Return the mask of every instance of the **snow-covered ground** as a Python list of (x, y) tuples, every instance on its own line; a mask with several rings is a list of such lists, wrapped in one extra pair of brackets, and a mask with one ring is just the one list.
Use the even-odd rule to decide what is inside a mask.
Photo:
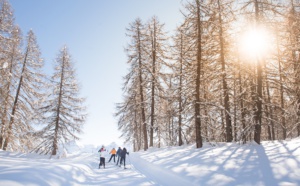
[[(250, 186), (293, 186), (300, 185), (300, 138), (288, 141), (263, 142), (262, 145), (250, 144), (244, 145), (220, 143), (213, 146), (206, 144), (200, 149), (195, 149), (195, 145), (181, 147), (151, 148), (147, 151), (132, 153), (127, 157), (127, 169), (120, 168), (111, 162), (106, 164), (106, 169), (98, 169), (99, 159), (97, 152), (97, 148), (90, 146), (86, 147), (73, 144), (71, 148), (67, 148), (64, 155), (59, 158), (55, 157), (43, 156), (35, 154), (28, 154), (0, 151), (0, 186), (14, 186), (28, 185), (32, 186), (49, 185), (53, 186), (78, 185), (116, 185), (120, 186), (127, 185), (138, 185), (145, 186), (149, 185), (176, 186), (191, 186), (195, 185), (202, 186), (233, 186), (237, 185)], [(105, 159), (108, 161), (109, 157)]]

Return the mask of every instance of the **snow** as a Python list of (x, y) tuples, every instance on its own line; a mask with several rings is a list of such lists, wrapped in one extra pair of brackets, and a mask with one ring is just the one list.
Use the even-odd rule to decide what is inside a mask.
[[(245, 186), (295, 186), (300, 185), (300, 138), (291, 140), (268, 142), (264, 142), (260, 145), (253, 143), (242, 145), (235, 143), (218, 143), (213, 145), (205, 144), (203, 148), (197, 149), (192, 145), (177, 147), (151, 148), (146, 151), (132, 152), (126, 158), (126, 165), (127, 169), (115, 165), (112, 161), (106, 164), (106, 168), (98, 169), (99, 159), (97, 151), (99, 147), (91, 146), (86, 146), (73, 142), (59, 150), (64, 153), (54, 157), (29, 153), (25, 154), (16, 152), (0, 151), (0, 185), (18, 186), (25, 185), (31, 186), (44, 185), (58, 186), (65, 185), (138, 185), (142, 186), (157, 185), (170, 185), (175, 186), (190, 185), (207, 186), (205, 185), (222, 186), (230, 186), (234, 185)], [(114, 143), (106, 147), (109, 152), (113, 148), (119, 148)]]

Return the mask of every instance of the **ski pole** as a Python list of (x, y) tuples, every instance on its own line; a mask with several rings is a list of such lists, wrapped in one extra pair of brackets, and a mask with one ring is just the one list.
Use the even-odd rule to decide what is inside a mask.
[(130, 155), (128, 155), (129, 164), (131, 165), (131, 170), (133, 167), (133, 166), (131, 162)]

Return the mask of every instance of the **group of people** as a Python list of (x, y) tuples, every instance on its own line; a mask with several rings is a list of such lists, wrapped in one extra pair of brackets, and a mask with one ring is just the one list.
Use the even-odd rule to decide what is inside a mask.
[[(126, 154), (129, 155), (129, 153), (125, 147), (122, 150), (120, 146), (116, 151), (115, 148), (112, 149), (109, 154), (111, 154), (111, 156), (108, 162), (109, 163), (112, 159), (113, 158), (115, 164), (115, 158), (117, 155), (117, 161), (116, 165), (120, 164), (119, 165), (120, 168), (122, 164), (124, 161), (124, 169), (126, 169)], [(102, 146), (98, 151), (99, 155), (100, 153), (100, 157), (99, 170), (102, 165), (104, 169), (105, 167), (105, 157), (107, 157), (108, 152), (106, 150), (104, 146)]]

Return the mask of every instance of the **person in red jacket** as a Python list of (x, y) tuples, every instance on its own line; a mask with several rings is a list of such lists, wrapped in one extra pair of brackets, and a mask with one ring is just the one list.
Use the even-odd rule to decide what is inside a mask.
[(113, 157), (113, 159), (115, 164), (115, 161), (116, 151), (114, 147), (110, 152), (111, 156), (108, 162), (110, 162)]

